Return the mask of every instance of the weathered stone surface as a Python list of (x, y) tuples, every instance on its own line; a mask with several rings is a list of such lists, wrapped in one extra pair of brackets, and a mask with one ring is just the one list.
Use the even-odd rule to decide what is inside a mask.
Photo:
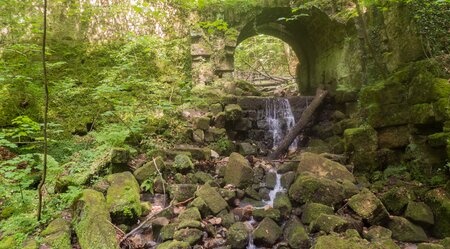
[(194, 168), (194, 166), (191, 160), (188, 156), (183, 154), (180, 154), (176, 156), (174, 160), (173, 167), (174, 171), (180, 173), (186, 173), (192, 171)]
[(392, 232), (392, 237), (397, 240), (407, 242), (420, 242), (427, 241), (427, 236), (423, 229), (420, 227), (415, 225), (406, 219), (402, 217), (393, 216), (390, 221), (388, 227)]
[(299, 158), (300, 162), (297, 169), (297, 173), (309, 172), (317, 176), (326, 178), (332, 180), (341, 180), (339, 181), (347, 180), (353, 182), (355, 181), (354, 177), (352, 173), (348, 171), (346, 167), (338, 163), (328, 159), (320, 155), (312, 153), (306, 152), (301, 154)]
[(234, 129), (237, 131), (247, 131), (251, 129), (252, 127), (252, 121), (250, 119), (246, 118), (241, 118), (237, 120), (234, 125)]
[(310, 203), (314, 202), (332, 206), (343, 201), (344, 197), (344, 191), (342, 186), (334, 181), (324, 178), (320, 178), (309, 175), (300, 175), (296, 180), (291, 186), (289, 190), (289, 195), (291, 199), (297, 202), (302, 203)]
[(356, 151), (374, 151), (378, 148), (378, 144), (377, 133), (372, 127), (368, 126), (362, 126), (358, 128), (349, 129), (345, 130), (344, 134), (345, 144), (345, 149), (347, 152)]
[(245, 224), (241, 222), (236, 222), (238, 223), (233, 224), (228, 231), (227, 244), (231, 246), (231, 248), (241, 249), (246, 248), (249, 238), (249, 232), (248, 232)]
[(305, 204), (302, 208), (303, 212), (302, 213), (301, 219), (304, 224), (309, 224), (316, 220), (321, 214), (325, 214), (332, 215), (334, 214), (334, 211), (332, 207), (318, 203), (307, 203), (309, 204)]
[(160, 237), (162, 241), (174, 240), (173, 239), (173, 238), (177, 225), (176, 223), (171, 223), (161, 228), (160, 233)]
[(201, 148), (190, 145), (179, 145), (174, 148), (178, 151), (179, 151), (183, 153), (176, 153), (175, 156), (179, 154), (183, 154), (189, 156), (188, 154), (190, 154), (191, 155), (193, 159), (200, 160), (209, 160), (211, 157), (211, 149), (207, 147), (205, 147)]
[(200, 129), (197, 129), (193, 131), (192, 136), (194, 142), (199, 143), (203, 143), (205, 140), (205, 133), (204, 131)]
[(106, 199), (107, 205), (112, 217), (113, 221), (119, 223), (125, 223), (130, 224), (134, 223), (137, 218), (141, 216), (142, 210), (140, 203), (140, 190), (139, 185), (133, 175), (129, 172), (124, 172), (107, 176), (107, 179), (110, 184), (110, 186), (107, 191)]
[(196, 193), (197, 196), (201, 198), (212, 212), (212, 213), (217, 214), (223, 210), (227, 209), (228, 205), (227, 203), (217, 191), (212, 187), (208, 185), (202, 185), (204, 186), (200, 187)]
[[(157, 169), (156, 168), (157, 167), (162, 172), (166, 170), (164, 162), (162, 158), (161, 157), (157, 157), (153, 160), (151, 160), (135, 170), (133, 174), (140, 184), (141, 183), (157, 173)], [(155, 167), (155, 163), (156, 165), (156, 167)]]
[(380, 226), (371, 226), (368, 230), (364, 235), (364, 237), (370, 241), (378, 240), (382, 240), (391, 239), (392, 235), (392, 231), (384, 227)]
[(180, 221), (183, 220), (190, 220), (201, 221), (202, 218), (199, 209), (195, 207), (192, 207), (185, 210), (179, 214), (178, 218)]
[(273, 220), (269, 218), (265, 218), (257, 227), (253, 232), (253, 236), (255, 245), (259, 246), (263, 246), (270, 247), (276, 243), (276, 242), (282, 234), (282, 230)]
[(81, 248), (98, 249), (103, 249), (107, 248), (116, 249), (120, 249), (116, 237), (116, 233), (114, 227), (110, 222), (111, 220), (104, 196), (99, 192), (87, 189), (83, 191), (81, 198), (76, 203), (76, 212), (74, 216), (75, 231)]
[(225, 119), (229, 121), (236, 121), (238, 120), (243, 116), (242, 109), (239, 105), (235, 104), (230, 104), (226, 106), (225, 107)]
[(400, 215), (402, 213), (406, 206), (409, 202), (415, 199), (414, 193), (405, 187), (395, 187), (384, 193), (381, 199), (384, 205), (387, 209), (389, 211), (396, 215)]
[(358, 194), (350, 198), (348, 202), (349, 207), (370, 224), (373, 225), (377, 225), (384, 224), (389, 218), (389, 214), (383, 204), (373, 193), (366, 189), (365, 189)]
[(190, 248), (190, 244), (186, 242), (171, 240), (158, 245), (156, 248), (159, 249), (188, 249)]
[(281, 186), (284, 188), (289, 189), (292, 184), (295, 180), (296, 176), (296, 173), (292, 171), (290, 172), (288, 172), (282, 175), (280, 180), (281, 182)]
[(41, 234), (44, 238), (43, 243), (51, 248), (66, 249), (72, 249), (71, 238), (70, 223), (62, 218), (59, 218), (54, 220), (48, 225), (46, 229), (41, 232)]
[(292, 210), (292, 205), (287, 194), (283, 192), (278, 192), (274, 200), (273, 207), (276, 209), (280, 210), (281, 215), (284, 217), (288, 217), (290, 214)]
[[(201, 240), (203, 233), (201, 230), (193, 228), (185, 228), (175, 231), (174, 236), (174, 240), (186, 242), (190, 245), (192, 246), (194, 245)], [(174, 247), (169, 247), (172, 248)]]
[(214, 103), (216, 104), (211, 104), (209, 109), (211, 113), (212, 112), (215, 115), (221, 112), (223, 112), (223, 108), (222, 104), (218, 103)]
[(425, 197), (425, 201), (430, 207), (434, 213), (435, 223), (433, 227), (433, 235), (440, 238), (450, 237), (450, 196), (446, 193), (444, 189), (439, 188), (430, 191), (426, 193)]
[(277, 174), (274, 172), (268, 171), (270, 172), (267, 172), (264, 178), (265, 187), (270, 189), (274, 189), (275, 185), (276, 187), (277, 178)]
[(175, 200), (176, 201), (181, 202), (193, 197), (195, 192), (197, 189), (197, 185), (191, 184), (172, 184), (169, 189), (169, 191), (171, 199)]
[(207, 131), (209, 129), (211, 120), (209, 117), (205, 116), (201, 117), (199, 117), (196, 121), (195, 127), (198, 129), (205, 131)]
[(214, 126), (217, 128), (225, 128), (226, 122), (226, 116), (224, 112), (221, 112), (215, 115), (213, 121), (214, 119)]
[(379, 131), (378, 134), (378, 143), (380, 148), (390, 148), (388, 149), (396, 148), (400, 148), (405, 147), (409, 144), (410, 130), (408, 126), (398, 126), (396, 127), (391, 127), (385, 128)]
[(254, 219), (257, 221), (261, 221), (266, 218), (269, 218), (275, 221), (280, 221), (281, 217), (281, 215), (280, 210), (274, 208), (268, 207), (270, 208), (262, 208), (254, 209), (252, 214)]
[(130, 153), (128, 149), (124, 148), (113, 148), (111, 151), (110, 155), (111, 167), (111, 173), (117, 173), (130, 170), (128, 169), (130, 168), (126, 165), (129, 159), (129, 155)]
[(343, 218), (335, 215), (321, 214), (316, 220), (311, 223), (310, 227), (312, 232), (317, 232), (322, 231), (328, 233), (335, 232), (339, 233), (343, 232), (349, 228), (351, 226), (349, 222)]
[(227, 184), (232, 184), (239, 188), (243, 188), (250, 185), (252, 182), (253, 175), (253, 171), (248, 161), (241, 155), (237, 153), (232, 153), (229, 158), (225, 171), (225, 175), (224, 179)]
[(414, 222), (418, 224), (431, 225), (435, 224), (434, 223), (434, 216), (432, 211), (430, 207), (424, 203), (422, 202), (412, 202), (412, 201), (408, 203), (405, 213), (405, 217)]
[(427, 243), (422, 243), (417, 246), (417, 249), (445, 249), (447, 248), (443, 248), (445, 247), (439, 244)]
[(330, 248), (337, 249), (365, 249), (370, 248), (369, 245), (371, 245), (367, 241), (359, 239), (349, 239), (341, 237), (339, 237), (336, 235), (325, 235), (327, 236), (322, 236), (318, 237), (315, 246), (312, 248), (317, 249), (332, 249)]
[(242, 155), (246, 156), (251, 155), (255, 155), (257, 154), (257, 150), (255, 146), (249, 143), (243, 142), (245, 143), (239, 143), (238, 145), (239, 153)]
[(291, 248), (301, 249), (305, 249), (310, 248), (310, 242), (308, 234), (305, 230), (304, 226), (303, 226), (299, 220), (295, 217), (288, 220), (284, 228), (284, 232), (283, 233), (284, 237), (288, 243)]

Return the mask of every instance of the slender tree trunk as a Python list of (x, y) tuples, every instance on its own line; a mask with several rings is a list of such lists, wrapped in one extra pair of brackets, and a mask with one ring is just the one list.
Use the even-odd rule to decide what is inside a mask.
[(275, 151), (270, 154), (268, 159), (274, 159), (278, 158), (285, 152), (295, 139), (298, 135), (305, 127), (310, 121), (317, 108), (321, 105), (328, 92), (322, 89), (318, 89), (315, 97), (311, 103), (302, 114), (300, 119), (285, 137)]
[(48, 146), (48, 136), (47, 132), (48, 124), (49, 95), (47, 75), (46, 58), (46, 51), (47, 29), (47, 0), (44, 0), (44, 12), (43, 16), (44, 20), (43, 27), (44, 28), (43, 32), (42, 51), (43, 75), (43, 80), (45, 96), (45, 100), (44, 106), (45, 104), (44, 117), (44, 124), (43, 131), (44, 135), (43, 148), (44, 151), (43, 168), (41, 180), (38, 187), (38, 198), (39, 198), (37, 219), (40, 221), (42, 217), (43, 201), (43, 187), (45, 183), (47, 175), (47, 168)]

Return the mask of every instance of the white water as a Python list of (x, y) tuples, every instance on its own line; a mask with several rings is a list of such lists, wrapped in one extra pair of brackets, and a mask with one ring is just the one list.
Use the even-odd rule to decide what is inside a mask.
[[(248, 244), (246, 248), (249, 249), (257, 249), (257, 248), (254, 243), (253, 234), (253, 233), (251, 230), (249, 233), (249, 240)], [(246, 224), (252, 231), (253, 229), (253, 225), (257, 223), (256, 222), (253, 218), (252, 216), (250, 220), (246, 222)]]
[[(288, 99), (282, 98), (274, 98), (272, 99), (267, 99), (266, 102), (265, 114), (265, 118), (269, 126), (269, 132), (271, 132), (273, 140), (273, 150), (277, 147), (288, 132), (294, 127), (295, 123), (295, 119)], [(293, 143), (290, 145), (289, 150), (293, 151), (297, 149), (298, 139), (295, 139)]]
[[(276, 174), (276, 184), (274, 188), (269, 193), (269, 200), (265, 201), (265, 205), (269, 205), (269, 206), (273, 207), (274, 201), (276, 197), (277, 193), (286, 191), (284, 190), (286, 189), (282, 187), (281, 182), (281, 175), (277, 173)], [(275, 172), (275, 170), (271, 171), (274, 172)]]

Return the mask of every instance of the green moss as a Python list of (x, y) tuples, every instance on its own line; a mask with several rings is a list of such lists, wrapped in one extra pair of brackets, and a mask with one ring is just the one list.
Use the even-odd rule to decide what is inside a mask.
[(158, 156), (153, 160), (151, 160), (142, 166), (136, 169), (133, 174), (138, 181), (140, 183), (141, 183), (148, 179), (152, 176), (157, 172), (157, 170), (155, 166), (155, 162), (160, 171), (163, 172), (167, 169), (166, 168), (163, 160), (162, 157)]
[(322, 231), (327, 233), (336, 232), (338, 233), (343, 232), (350, 227), (350, 225), (348, 221), (341, 217), (334, 215), (321, 214), (315, 221), (310, 224), (311, 231), (316, 232)]
[(183, 154), (180, 154), (175, 157), (173, 165), (173, 169), (177, 172), (182, 173), (186, 173), (194, 169), (194, 166), (192, 162), (188, 156)]
[(386, 209), (382, 203), (373, 193), (366, 189), (350, 198), (348, 202), (349, 207), (370, 224), (372, 225), (383, 224), (389, 218), (389, 214)]
[(393, 216), (390, 221), (388, 227), (392, 232), (392, 234), (393, 238), (400, 241), (409, 242), (420, 242), (427, 241), (428, 239), (426, 234), (422, 228), (416, 225), (415, 225), (406, 219), (402, 217)]
[(192, 207), (183, 211), (178, 217), (179, 220), (192, 220), (201, 221), (201, 215), (199, 211), (196, 207)]
[(310, 246), (310, 242), (308, 234), (303, 226), (300, 221), (296, 218), (292, 218), (286, 223), (284, 232), (284, 236), (288, 243), (291, 248), (309, 248)]
[(196, 195), (201, 198), (212, 212), (212, 213), (217, 214), (221, 211), (227, 209), (228, 205), (227, 203), (217, 191), (212, 187), (208, 185), (203, 186), (197, 190)]
[(253, 171), (249, 163), (246, 158), (241, 155), (237, 153), (232, 153), (229, 158), (225, 171), (225, 175), (224, 179), (227, 184), (232, 184), (239, 188), (244, 188), (248, 186), (252, 183), (253, 177)]
[(189, 249), (190, 247), (189, 243), (180, 241), (167, 241), (157, 246), (157, 249)]
[(281, 217), (281, 215), (280, 210), (273, 208), (267, 208), (261, 209), (263, 208), (259, 208), (253, 210), (252, 214), (255, 219), (255, 220), (260, 221), (267, 217), (270, 218), (275, 221), (280, 221)]
[(314, 249), (331, 249), (329, 248), (338, 249), (348, 249), (350, 248), (355, 249), (360, 249), (375, 248), (373, 247), (369, 247), (369, 242), (365, 240), (354, 238), (349, 238), (349, 239), (337, 236), (338, 235), (329, 235), (325, 236), (319, 236), (314, 247)]
[(202, 231), (194, 228), (186, 228), (179, 230), (175, 231), (174, 235), (174, 239), (179, 241), (183, 241), (188, 243), (188, 244), (192, 246), (194, 245), (201, 240), (203, 233)]
[(16, 248), (16, 240), (11, 236), (7, 236), (9, 237), (6, 237), (1, 240), (0, 241), (0, 249), (7, 249)]
[(384, 193), (381, 199), (384, 205), (387, 209), (389, 211), (397, 215), (400, 215), (403, 211), (407, 204), (415, 199), (414, 193), (407, 188), (405, 187), (397, 187), (390, 189), (388, 192)]
[(316, 220), (321, 214), (327, 214), (331, 215), (335, 213), (332, 207), (328, 206), (318, 203), (308, 203), (303, 206), (301, 219), (304, 224), (309, 224)]
[(433, 235), (437, 237), (437, 238), (441, 238), (450, 237), (450, 199), (444, 189), (439, 189), (439, 188), (430, 191), (426, 193), (425, 198), (425, 202), (429, 205), (433, 212), (435, 217), (435, 223), (433, 227)]
[(74, 217), (75, 229), (79, 243), (82, 248), (99, 249), (112, 249), (119, 248), (116, 238), (116, 232), (110, 221), (109, 211), (106, 205), (105, 199), (102, 193), (92, 190), (86, 189), (83, 193), (76, 206), (77, 207), (77, 211)]
[(230, 227), (228, 231), (227, 242), (227, 244), (231, 246), (233, 248), (244, 248), (247, 246), (249, 238), (249, 232), (248, 232), (245, 224), (241, 222), (237, 222)]
[(361, 126), (361, 127), (349, 129), (345, 130), (344, 132), (345, 148), (346, 152), (357, 151), (373, 151), (377, 149), (378, 145), (377, 133), (372, 127), (368, 126)]
[(242, 109), (239, 105), (235, 104), (230, 104), (226, 106), (225, 107), (225, 114), (226, 120), (232, 121), (236, 121), (242, 117), (243, 113), (242, 114)]
[(450, 138), (450, 133), (448, 132), (442, 132), (440, 133), (436, 133), (428, 136), (428, 144), (433, 147), (442, 147), (446, 146), (448, 141)]
[(119, 173), (108, 176), (107, 180), (110, 182), (110, 186), (107, 191), (106, 202), (107, 200), (107, 205), (112, 215), (112, 218), (120, 223), (133, 223), (136, 218), (140, 217), (142, 213), (142, 209), (140, 203), (140, 190), (139, 185), (133, 175), (129, 172), (122, 172), (124, 173)]
[(162, 228), (160, 232), (160, 237), (162, 241), (165, 241), (172, 240), (177, 226), (177, 224), (173, 223), (171, 223), (163, 227)]
[(407, 207), (406, 211), (405, 212), (405, 217), (419, 224), (432, 225), (434, 224), (434, 216), (431, 209), (425, 203), (421, 202), (410, 202)]
[(46, 244), (52, 247), (53, 248), (70, 249), (72, 248), (71, 241), (71, 237), (70, 226), (69, 222), (61, 218), (59, 218), (54, 220), (48, 225), (46, 229), (41, 232), (41, 235), (45, 237), (43, 241)]
[(281, 229), (273, 220), (269, 218), (265, 218), (257, 227), (253, 232), (254, 241), (256, 245), (261, 245), (265, 246), (270, 247), (275, 244), (275, 243), (281, 235), (282, 234), (282, 230)]
[(422, 243), (417, 246), (417, 249), (445, 249), (444, 246), (440, 245), (441, 244), (426, 243)]
[(285, 193), (280, 192), (276, 194), (273, 205), (274, 208), (280, 210), (281, 215), (284, 217), (288, 217), (290, 214), (292, 210), (292, 205), (287, 194)]

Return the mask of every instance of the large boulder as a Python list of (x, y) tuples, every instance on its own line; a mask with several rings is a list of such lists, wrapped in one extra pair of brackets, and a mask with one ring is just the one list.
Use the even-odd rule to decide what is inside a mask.
[(426, 193), (425, 197), (425, 201), (430, 207), (434, 213), (435, 223), (433, 227), (433, 235), (440, 238), (450, 237), (450, 198), (444, 189), (439, 188), (430, 191)]
[(339, 216), (333, 215), (321, 214), (315, 221), (311, 223), (310, 227), (312, 232), (317, 232), (322, 231), (328, 233), (334, 232), (339, 233), (341, 233), (345, 231), (351, 227), (350, 223), (345, 219)]
[(373, 225), (385, 224), (389, 219), (389, 214), (383, 204), (373, 193), (366, 189), (357, 194), (351, 197), (348, 202), (349, 207), (357, 214), (370, 224)]
[(406, 147), (409, 143), (410, 132), (410, 128), (407, 126), (399, 126), (395, 127), (388, 127), (383, 129), (378, 132), (378, 143), (380, 148), (390, 148), (388, 149), (401, 148)]
[(325, 214), (332, 215), (334, 214), (334, 211), (332, 207), (318, 203), (307, 203), (309, 204), (305, 204), (302, 208), (302, 212), (301, 221), (305, 224), (309, 224), (315, 221), (321, 214)]
[(228, 233), (227, 240), (227, 244), (231, 246), (231, 248), (242, 249), (247, 247), (249, 239), (249, 232), (248, 232), (245, 224), (241, 222), (236, 222), (238, 223), (235, 223), (229, 228)]
[[(321, 236), (317, 238), (316, 243), (313, 248), (316, 249), (350, 249), (375, 249), (376, 247), (370, 245), (368, 241), (357, 238), (351, 238), (339, 237), (338, 235), (334, 234), (332, 235)], [(377, 248), (381, 248), (383, 247), (379, 247)]]
[[(203, 232), (200, 230), (196, 228), (183, 228), (174, 232), (174, 239), (178, 241), (181, 241), (189, 243), (188, 244), (192, 246), (194, 245), (200, 241), (203, 235)], [(178, 248), (176, 247), (170, 247), (173, 248)]]
[(402, 217), (393, 216), (390, 221), (388, 227), (392, 232), (392, 237), (397, 240), (407, 242), (420, 242), (427, 241), (428, 239), (426, 234), (424, 230), (420, 227), (416, 225), (415, 225), (406, 219)]
[(43, 243), (51, 248), (66, 249), (72, 249), (71, 240), (70, 222), (60, 218), (54, 220), (48, 225), (46, 229), (41, 232), (41, 234), (44, 238)]
[(217, 214), (223, 210), (226, 210), (228, 206), (227, 202), (223, 199), (219, 192), (214, 188), (208, 185), (204, 185), (198, 189), (196, 193), (196, 195), (202, 199), (206, 204), (213, 214)]
[(193, 184), (172, 184), (169, 190), (171, 199), (176, 200), (174, 201), (180, 202), (185, 201), (193, 197), (197, 189), (197, 185)]
[(333, 206), (343, 201), (344, 199), (344, 189), (342, 185), (336, 182), (331, 180), (310, 175), (303, 174), (297, 177), (296, 181), (291, 186), (289, 190), (289, 195), (291, 199), (297, 202), (302, 203), (320, 203), (326, 205)]
[(357, 128), (348, 129), (344, 131), (345, 152), (349, 155), (351, 155), (351, 159), (355, 167), (355, 171), (365, 173), (374, 171), (377, 167), (376, 160), (376, 151), (378, 147), (378, 142), (377, 133), (372, 127), (368, 126), (362, 126)]
[(107, 179), (110, 184), (110, 186), (107, 191), (106, 200), (108, 208), (110, 211), (113, 221), (120, 223), (133, 224), (137, 218), (141, 216), (142, 212), (140, 200), (140, 190), (139, 185), (133, 175), (129, 172), (124, 172), (107, 176)]
[(404, 210), (407, 204), (411, 201), (415, 199), (414, 193), (407, 188), (402, 186), (403, 187), (395, 187), (384, 193), (381, 199), (384, 205), (387, 209), (390, 212), (396, 215), (400, 215)]
[(239, 105), (235, 104), (230, 104), (226, 106), (224, 111), (225, 113), (225, 117), (227, 121), (236, 121), (240, 119), (243, 115), (243, 113), (242, 109)]
[(422, 202), (409, 202), (405, 212), (405, 217), (414, 222), (418, 224), (427, 225), (433, 225), (434, 223), (434, 216), (432, 211), (430, 207), (424, 203)]
[(113, 148), (110, 153), (110, 157), (111, 169), (110, 168), (111, 173), (117, 173), (125, 171), (129, 171), (129, 167), (128, 167), (127, 163), (129, 159), (130, 153), (129, 149), (123, 148)]
[(282, 234), (282, 229), (278, 226), (276, 222), (269, 218), (264, 218), (264, 219), (257, 227), (253, 232), (253, 236), (255, 245), (259, 246), (272, 247), (276, 242)]
[(288, 217), (290, 214), (292, 210), (292, 205), (287, 194), (283, 192), (278, 192), (280, 193), (277, 193), (273, 203), (273, 207), (276, 209), (280, 210), (281, 215), (285, 217)]
[(252, 183), (253, 175), (253, 171), (248, 161), (241, 155), (237, 153), (232, 153), (229, 158), (225, 171), (225, 175), (224, 179), (227, 184), (231, 184), (239, 188), (244, 188), (248, 186)]
[(173, 169), (176, 171), (174, 172), (183, 173), (187, 173), (193, 170), (194, 169), (194, 165), (189, 157), (190, 156), (188, 156), (184, 154), (179, 154), (174, 158)]
[(83, 191), (83, 193), (76, 203), (76, 211), (74, 215), (74, 227), (81, 249), (120, 249), (116, 237), (116, 231), (112, 224), (108, 209), (103, 194), (94, 190), (87, 189)]
[(298, 219), (299, 218), (293, 217), (287, 221), (284, 227), (284, 231), (283, 234), (285, 239), (288, 243), (291, 248), (298, 249), (305, 249), (310, 248), (310, 240), (308, 234), (305, 229), (304, 227)]
[(158, 171), (162, 172), (166, 170), (164, 162), (162, 158), (160, 157), (156, 157), (155, 159), (150, 161), (146, 163), (142, 166), (136, 169), (133, 174), (138, 181), (140, 183), (141, 183), (153, 176), (155, 176)]
[(309, 172), (317, 176), (326, 178), (332, 180), (342, 180), (340, 181), (347, 180), (352, 182), (356, 181), (352, 173), (348, 171), (346, 167), (338, 163), (328, 159), (320, 155), (308, 152), (306, 152), (301, 154), (299, 158), (300, 162), (297, 171), (298, 173)]

